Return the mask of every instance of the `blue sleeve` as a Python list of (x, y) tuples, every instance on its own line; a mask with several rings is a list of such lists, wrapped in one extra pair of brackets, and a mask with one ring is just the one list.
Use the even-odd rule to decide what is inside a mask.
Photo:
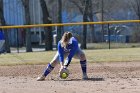
[(64, 62), (64, 52), (63, 54), (64, 50), (61, 46), (61, 42), (59, 41), (58, 45), (58, 49), (59, 59), (60, 62)]
[(71, 49), (69, 54), (67, 58), (68, 62), (67, 66), (68, 65), (69, 65), (72, 59), (72, 58), (76, 52), (78, 48), (78, 42), (77, 41), (73, 41), (72, 45), (72, 49)]

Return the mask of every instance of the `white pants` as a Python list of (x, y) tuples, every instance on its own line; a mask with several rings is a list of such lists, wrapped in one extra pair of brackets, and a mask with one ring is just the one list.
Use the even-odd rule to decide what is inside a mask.
[[(78, 49), (73, 58), (79, 59), (81, 61), (86, 60), (86, 58), (84, 52), (80, 49), (82, 48), (78, 48)], [(54, 57), (50, 63), (53, 67), (57, 64), (59, 63), (59, 57), (58, 50)], [(67, 57), (69, 54), (70, 53), (64, 52), (64, 59), (67, 58)]]

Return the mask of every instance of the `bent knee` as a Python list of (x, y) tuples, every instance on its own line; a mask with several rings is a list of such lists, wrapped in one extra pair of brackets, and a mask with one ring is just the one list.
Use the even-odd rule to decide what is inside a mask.
[(80, 61), (82, 61), (86, 60), (86, 58), (85, 54), (80, 54)]
[(51, 61), (50, 64), (51, 66), (55, 67), (58, 63), (55, 59), (54, 61)]

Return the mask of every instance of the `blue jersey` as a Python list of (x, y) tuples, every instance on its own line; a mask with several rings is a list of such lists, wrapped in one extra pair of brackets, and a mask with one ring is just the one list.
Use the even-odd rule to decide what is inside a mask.
[(69, 53), (68, 58), (67, 56), (68, 63), (70, 63), (72, 59), (72, 58), (76, 52), (78, 48), (78, 42), (73, 36), (69, 41), (69, 42), (66, 48), (62, 47), (61, 42), (60, 40), (58, 43), (58, 48), (59, 58), (60, 62), (64, 62), (64, 53)]

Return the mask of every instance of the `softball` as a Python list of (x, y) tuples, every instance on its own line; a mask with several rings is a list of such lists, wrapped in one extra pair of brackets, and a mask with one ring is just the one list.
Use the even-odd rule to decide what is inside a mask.
[(61, 77), (62, 79), (66, 79), (68, 76), (68, 74), (66, 73), (62, 73)]

